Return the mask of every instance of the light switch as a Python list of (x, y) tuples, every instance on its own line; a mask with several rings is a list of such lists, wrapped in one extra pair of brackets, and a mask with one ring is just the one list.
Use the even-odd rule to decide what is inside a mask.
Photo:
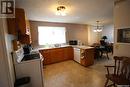
[(119, 44), (116, 44), (115, 47), (115, 49), (118, 49), (119, 48)]

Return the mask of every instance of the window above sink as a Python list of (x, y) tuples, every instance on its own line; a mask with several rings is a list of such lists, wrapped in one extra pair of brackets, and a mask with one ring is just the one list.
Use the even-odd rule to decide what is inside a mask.
[(57, 44), (61, 44), (66, 43), (66, 28), (64, 27), (57, 27), (43, 26), (38, 26), (38, 41), (39, 45), (43, 45), (48, 46), (46, 45), (51, 45), (54, 44), (52, 45)]

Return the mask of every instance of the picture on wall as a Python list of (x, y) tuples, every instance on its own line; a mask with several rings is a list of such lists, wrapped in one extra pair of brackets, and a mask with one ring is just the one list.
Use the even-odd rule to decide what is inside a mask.
[(124, 29), (118, 29), (117, 34), (117, 42), (124, 43), (130, 43), (130, 28), (126, 28)]

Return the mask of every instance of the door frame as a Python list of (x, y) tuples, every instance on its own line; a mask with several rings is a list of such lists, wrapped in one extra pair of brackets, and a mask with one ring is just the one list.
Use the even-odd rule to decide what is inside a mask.
[(0, 70), (1, 68), (0, 73), (1, 75), (0, 76), (1, 77), (0, 80), (1, 81), (0, 84), (1, 87), (13, 87), (13, 83), (14, 84), (11, 78), (11, 76), (9, 68), (8, 58), (8, 54), (6, 42), (6, 33), (5, 33), (7, 29), (7, 25), (5, 21), (7, 20), (4, 18), (0, 18), (0, 57), (1, 55), (0, 60)]

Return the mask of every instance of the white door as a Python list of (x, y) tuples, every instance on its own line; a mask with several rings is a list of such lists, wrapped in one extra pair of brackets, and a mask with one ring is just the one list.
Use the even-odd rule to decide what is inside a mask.
[(79, 63), (80, 63), (80, 49), (78, 48), (74, 48), (74, 60)]

